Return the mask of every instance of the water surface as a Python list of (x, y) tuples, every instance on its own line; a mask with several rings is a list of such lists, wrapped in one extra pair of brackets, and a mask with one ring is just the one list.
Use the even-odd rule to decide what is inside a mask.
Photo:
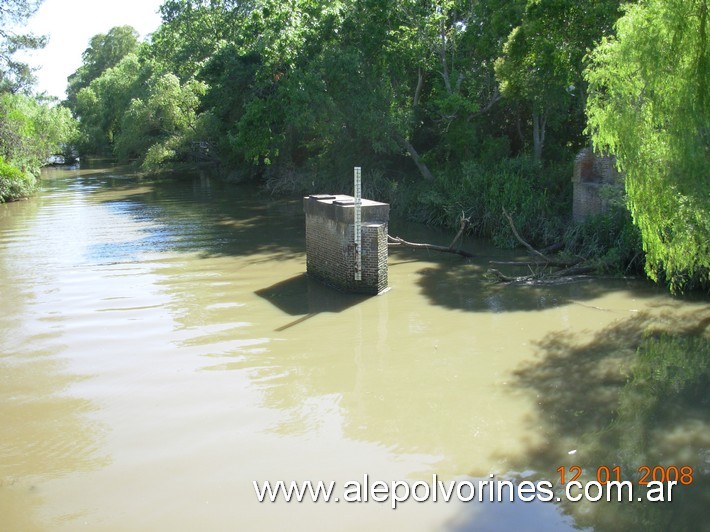
[[(689, 338), (688, 350), (706, 350), (710, 315), (708, 300), (672, 297), (646, 283), (632, 280), (588, 280), (548, 287), (494, 285), (482, 278), (490, 259), (515, 257), (472, 240), (466, 243), (481, 259), (399, 250), (390, 252), (390, 292), (371, 298), (342, 295), (306, 278), (301, 200), (272, 198), (251, 187), (228, 185), (203, 176), (139, 179), (119, 167), (48, 171), (39, 196), (0, 208), (0, 530), (332, 530), (393, 529), (420, 530), (550, 530), (683, 527), (703, 522), (710, 454), (706, 355), (663, 366), (677, 368), (675, 386), (663, 391), (639, 384), (639, 345), (668, 333)], [(558, 467), (582, 466), (588, 479), (604, 464), (622, 466), (624, 479), (636, 479), (639, 465), (691, 465), (695, 482), (676, 491), (673, 504), (507, 503), (404, 503), (395, 512), (386, 503), (258, 503), (252, 480), (363, 480), (364, 475), (377, 480), (485, 479), (548, 480), (559, 484)], [(410, 239), (446, 244), (452, 235), (393, 221), (389, 232)]]

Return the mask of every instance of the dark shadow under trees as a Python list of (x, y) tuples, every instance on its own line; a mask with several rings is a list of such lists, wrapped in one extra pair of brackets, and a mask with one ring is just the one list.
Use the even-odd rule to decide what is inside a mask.
[(693, 467), (692, 484), (676, 486), (672, 503), (566, 504), (564, 510), (574, 516), (578, 526), (592, 526), (596, 530), (626, 529), (631, 530), (701, 530), (710, 496), (710, 470), (707, 465), (710, 442), (710, 313), (708, 307), (700, 312), (673, 307), (657, 316), (646, 313), (618, 322), (595, 334), (590, 341), (580, 341), (566, 333), (549, 334), (539, 345), (542, 357), (539, 363), (519, 370), (516, 374), (517, 386), (538, 403), (537, 429), (547, 435), (545, 443), (522, 459), (520, 468), (532, 468), (543, 477), (560, 479), (556, 468), (577, 465), (584, 469), (583, 480), (595, 480), (599, 466), (620, 467), (622, 480), (632, 480), (637, 490), (643, 467)]

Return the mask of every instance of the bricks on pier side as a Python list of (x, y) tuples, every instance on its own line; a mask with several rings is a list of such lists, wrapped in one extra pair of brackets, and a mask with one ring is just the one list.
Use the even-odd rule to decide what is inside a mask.
[(330, 195), (323, 194), (304, 197), (304, 207), (306, 222), (306, 239), (307, 273), (327, 285), (346, 292), (376, 295), (384, 291), (387, 287), (388, 266), (387, 233), (389, 214), (389, 204), (363, 199), (361, 210), (361, 280), (355, 280), (356, 261), (354, 224), (355, 220), (355, 206), (353, 197), (345, 195)]

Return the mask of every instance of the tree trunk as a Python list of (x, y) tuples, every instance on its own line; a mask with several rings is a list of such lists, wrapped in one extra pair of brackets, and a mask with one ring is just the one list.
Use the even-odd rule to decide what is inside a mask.
[(413, 102), (413, 107), (417, 107), (420, 103), (421, 93), (423, 88), (424, 78), (421, 67), (418, 70), (418, 79)]
[(542, 152), (545, 138), (546, 120), (546, 112), (541, 113), (537, 111), (534, 111), (532, 116), (533, 120), (533, 155), (535, 161), (542, 161)]
[(453, 93), (451, 85), (450, 75), (447, 60), (446, 54), (447, 48), (447, 43), (445, 21), (446, 20), (442, 19), (440, 25), (441, 47), (439, 51), (440, 55), (440, 59), (442, 66), (442, 72), (441, 72), (447, 92), (450, 96)]
[(412, 144), (405, 138), (395, 131), (394, 135), (396, 140), (409, 154), (425, 180), (433, 182), (434, 178), (427, 166), (422, 162), (418, 153)]

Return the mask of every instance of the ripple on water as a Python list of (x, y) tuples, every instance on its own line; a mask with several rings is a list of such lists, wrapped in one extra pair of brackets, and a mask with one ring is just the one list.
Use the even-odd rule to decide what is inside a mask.
[[(252, 481), (270, 479), (362, 480), (428, 480), (436, 473), (443, 481), (497, 478), (554, 480), (559, 467), (578, 463), (593, 472), (600, 464), (686, 460), (706, 464), (708, 417), (676, 396), (652, 397), (632, 379), (638, 344), (647, 330), (680, 331), (702, 323), (708, 302), (673, 299), (640, 283), (626, 281), (592, 282), (559, 287), (500, 287), (483, 281), (487, 261), (461, 262), (461, 258), (392, 250), (389, 277), (392, 290), (380, 297), (358, 298), (332, 292), (304, 277), (303, 224), (299, 200), (279, 200), (205, 178), (160, 181), (123, 176), (119, 171), (83, 170), (78, 174), (54, 173), (35, 200), (0, 207), (0, 426), (0, 529), (74, 530), (81, 525), (111, 529), (322, 529), (494, 530), (498, 527), (567, 530), (618, 523), (633, 531), (649, 520), (648, 506), (611, 510), (605, 505), (408, 503), (393, 513), (386, 504), (257, 504)], [(395, 221), (401, 234), (423, 241), (450, 241), (450, 235)], [(700, 517), (692, 502), (702, 500), (703, 490), (688, 494), (683, 515)], [(640, 397), (639, 418), (623, 418), (626, 407)], [(655, 440), (645, 447), (630, 435), (643, 433)], [(482, 253), (501, 254), (475, 242)], [(674, 414), (653, 407), (671, 404)], [(667, 519), (662, 506), (656, 518)]]

